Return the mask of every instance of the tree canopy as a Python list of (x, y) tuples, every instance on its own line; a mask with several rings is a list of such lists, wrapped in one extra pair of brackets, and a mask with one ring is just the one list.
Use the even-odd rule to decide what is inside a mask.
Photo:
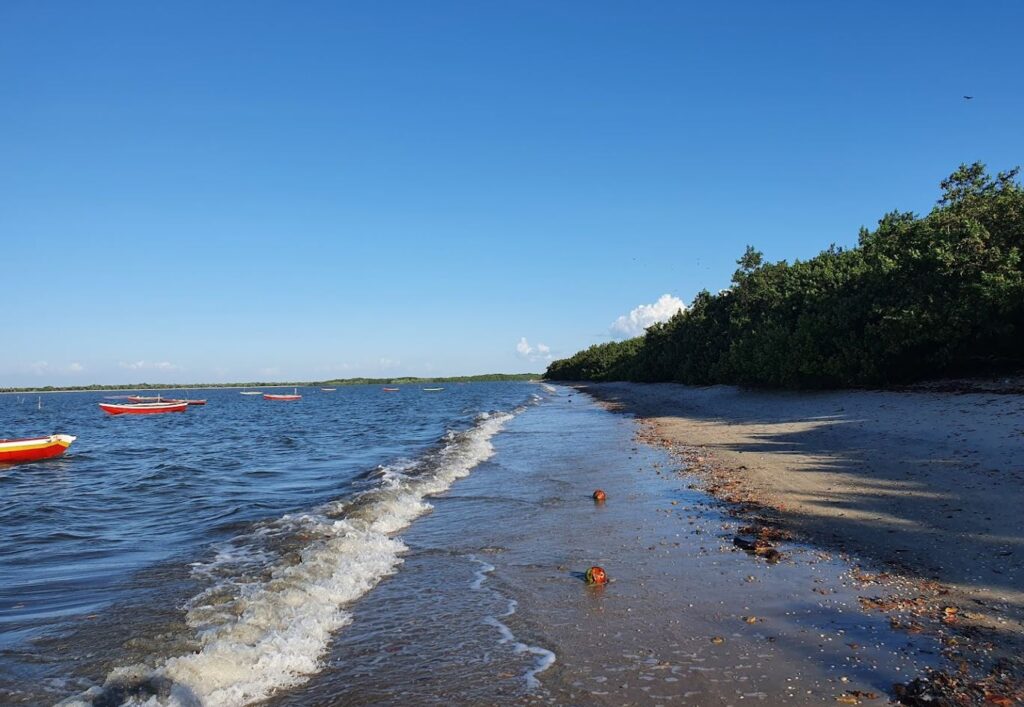
[(1017, 169), (990, 176), (983, 164), (963, 165), (941, 183), (942, 195), (927, 216), (895, 211), (882, 217), (873, 231), (861, 229), (858, 246), (848, 249), (832, 246), (806, 261), (768, 263), (752, 245), (739, 258), (731, 287), (717, 294), (701, 291), (688, 309), (634, 339), (597, 345), (549, 365), (545, 377), (557, 380), (673, 381), (692, 384), (722, 383), (780, 387), (834, 387), (897, 384), (937, 376), (968, 374), (1024, 365), (1024, 190), (1016, 180)]

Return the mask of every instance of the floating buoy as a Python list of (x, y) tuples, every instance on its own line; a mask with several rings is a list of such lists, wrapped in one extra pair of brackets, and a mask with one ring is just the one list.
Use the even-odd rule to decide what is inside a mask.
[(606, 494), (602, 489), (598, 489), (593, 492), (592, 497), (595, 502), (604, 502), (606, 499)]
[(598, 566), (591, 566), (586, 573), (586, 582), (589, 584), (596, 584), (600, 585), (608, 583), (608, 578), (604, 569)]

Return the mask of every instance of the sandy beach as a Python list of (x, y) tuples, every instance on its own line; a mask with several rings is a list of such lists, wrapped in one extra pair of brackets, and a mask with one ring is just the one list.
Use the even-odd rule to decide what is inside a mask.
[(748, 391), (726, 386), (690, 387), (671, 384), (606, 383), (576, 386), (616, 410), (634, 415), (644, 421), (651, 440), (679, 454), (710, 492), (782, 530), (826, 548), (844, 551), (877, 568), (890, 569), (917, 581), (942, 584), (938, 602), (958, 609), (956, 624), (967, 637), (977, 639), (988, 656), (1017, 653), (1024, 633), (1024, 463), (1024, 397), (1018, 394), (854, 391), (798, 393)]

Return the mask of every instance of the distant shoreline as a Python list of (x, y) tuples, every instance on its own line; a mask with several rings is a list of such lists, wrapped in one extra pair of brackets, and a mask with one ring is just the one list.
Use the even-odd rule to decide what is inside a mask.
[(285, 382), (215, 383), (166, 384), (158, 383), (145, 383), (103, 386), (45, 386), (41, 388), (24, 388), (10, 387), (0, 388), (0, 394), (33, 394), (83, 392), (122, 392), (164, 390), (269, 388), (345, 386), (366, 385), (412, 385), (424, 383), (469, 383), (474, 382), (539, 381), (543, 375), (539, 373), (509, 374), (496, 373), (466, 376), (438, 377), (358, 378), (319, 381)]

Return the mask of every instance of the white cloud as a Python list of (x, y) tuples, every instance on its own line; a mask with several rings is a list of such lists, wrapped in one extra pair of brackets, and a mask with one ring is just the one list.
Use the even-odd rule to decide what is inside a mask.
[(553, 358), (550, 347), (542, 343), (538, 342), (536, 346), (531, 346), (526, 337), (521, 337), (520, 341), (516, 345), (516, 352), (519, 357), (531, 361), (551, 360)]
[(656, 323), (665, 322), (678, 312), (686, 308), (682, 300), (669, 294), (663, 294), (654, 304), (641, 304), (628, 313), (617, 318), (610, 327), (612, 337), (618, 339), (624, 339), (642, 335), (647, 328)]
[(174, 371), (180, 370), (181, 367), (168, 361), (156, 362), (148, 362), (144, 360), (130, 362), (123, 362), (119, 363), (119, 367), (134, 371), (141, 370)]
[(37, 375), (42, 375), (48, 372), (50, 367), (47, 361), (38, 361), (37, 362), (31, 363), (28, 367), (30, 371)]
[(394, 369), (401, 365), (401, 361), (396, 359), (392, 359), (384, 357), (379, 359), (379, 367), (384, 370)]
[(73, 373), (77, 373), (82, 372), (85, 370), (84, 366), (78, 362), (72, 362), (68, 367), (68, 371)]

